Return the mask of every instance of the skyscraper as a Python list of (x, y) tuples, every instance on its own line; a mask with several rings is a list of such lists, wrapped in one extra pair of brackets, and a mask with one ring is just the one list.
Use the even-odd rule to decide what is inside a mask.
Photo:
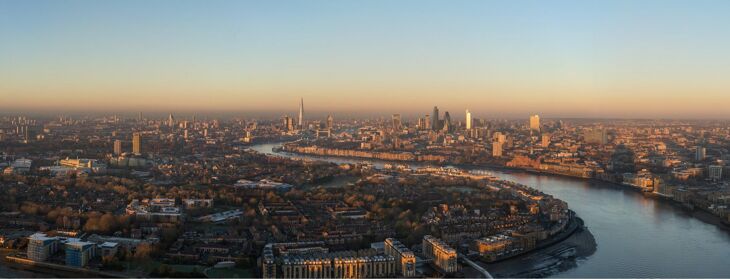
[(492, 144), (492, 156), (495, 157), (501, 157), (502, 155), (502, 142), (498, 141), (494, 141)]
[(437, 129), (438, 131), (440, 127), (439, 122), (439, 110), (437, 106), (434, 106), (433, 111), (431, 124), (431, 128), (436, 131)]
[(496, 141), (500, 143), (505, 143), (506, 141), (506, 135), (505, 135), (500, 132), (495, 132), (494, 131), (493, 136), (494, 141)]
[(330, 114), (329, 116), (328, 114), (326, 128), (328, 129), (332, 129), (334, 124), (333, 125), (334, 120), (332, 115)]
[(122, 152), (122, 144), (120, 140), (115, 140), (114, 143), (113, 151), (114, 155), (120, 155)]
[(294, 129), (293, 119), (287, 115), (285, 115), (283, 119), (284, 129), (287, 131), (293, 131)]
[(401, 120), (401, 115), (399, 114), (393, 114), (392, 117), (392, 125), (394, 130), (400, 130), (401, 128), (402, 123)]
[(467, 108), (466, 113), (466, 117), (465, 121), (466, 125), (466, 129), (468, 130), (472, 129), (472, 119), (470, 111)]
[(300, 101), (298, 120), (298, 125), (300, 129), (304, 127), (304, 119), (303, 121), (304, 116), (303, 99), (302, 97)]
[(452, 128), (452, 124), (450, 115), (448, 111), (446, 111), (444, 115), (443, 125), (443, 129), (448, 132), (450, 132)]
[(722, 179), (722, 174), (723, 166), (721, 165), (712, 165), (708, 167), (709, 178), (713, 181), (718, 181)]
[(549, 147), (550, 141), (550, 135), (548, 134), (543, 134), (541, 140), (541, 146), (547, 148), (545, 147)]
[(540, 119), (539, 115), (535, 114), (536, 115), (531, 115), (529, 120), (530, 130), (535, 131), (539, 133), (541, 129), (540, 128)]
[(168, 123), (169, 127), (174, 127), (175, 121), (174, 117), (173, 117), (172, 113), (170, 113), (168, 119)]
[(698, 145), (696, 148), (695, 160), (698, 161), (703, 161), (706, 157), (706, 149), (704, 146)]
[(137, 155), (141, 155), (141, 137), (140, 133), (136, 132), (133, 135), (133, 153)]

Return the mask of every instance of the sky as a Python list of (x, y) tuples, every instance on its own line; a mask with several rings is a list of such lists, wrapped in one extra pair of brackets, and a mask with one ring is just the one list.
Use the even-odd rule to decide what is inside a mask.
[(0, 0), (0, 111), (26, 112), (33, 111), (270, 111), (295, 112), (302, 97), (308, 112), (429, 114), (434, 104), (458, 117), (467, 107), (475, 117), (518, 117), (536, 113), (546, 117), (693, 118), (730, 118), (730, 1), (684, 0), (469, 1), (343, 0), (211, 1), (162, 0), (86, 1), (64, 0)]

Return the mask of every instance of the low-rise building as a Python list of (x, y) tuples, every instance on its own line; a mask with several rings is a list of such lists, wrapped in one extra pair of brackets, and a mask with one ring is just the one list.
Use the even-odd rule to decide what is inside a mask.
[(117, 255), (120, 245), (119, 243), (113, 242), (105, 242), (99, 245), (98, 246), (100, 251), (100, 255), (102, 258), (113, 257)]
[(515, 239), (511, 236), (501, 235), (496, 235), (482, 238), (475, 240), (473, 243), (472, 249), (477, 252), (488, 261), (494, 261), (499, 259), (505, 256), (512, 254), (512, 249), (515, 243)]
[(91, 259), (96, 256), (96, 243), (90, 242), (80, 241), (75, 239), (69, 241), (65, 243), (65, 255), (66, 265), (70, 266), (79, 267), (85, 267)]
[(723, 166), (721, 165), (710, 165), (708, 168), (709, 179), (711, 179), (713, 181), (720, 181), (722, 178)]
[(67, 158), (59, 161), (60, 166), (74, 169), (78, 171), (84, 171), (96, 173), (102, 173), (106, 172), (107, 166), (106, 164), (94, 159), (71, 159)]
[(150, 200), (146, 199), (144, 200), (134, 200), (127, 205), (126, 212), (129, 215), (134, 215), (141, 220), (164, 223), (176, 223), (182, 221), (183, 215), (179, 207), (175, 206), (175, 199), (154, 199)]

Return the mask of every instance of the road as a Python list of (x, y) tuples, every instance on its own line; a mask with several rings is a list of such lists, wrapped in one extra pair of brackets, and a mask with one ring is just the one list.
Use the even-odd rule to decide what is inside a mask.
[(469, 259), (465, 256), (461, 254), (459, 254), (459, 258), (460, 258), (467, 264), (481, 273), (484, 277), (489, 279), (493, 279), (492, 275), (485, 269), (479, 265)]

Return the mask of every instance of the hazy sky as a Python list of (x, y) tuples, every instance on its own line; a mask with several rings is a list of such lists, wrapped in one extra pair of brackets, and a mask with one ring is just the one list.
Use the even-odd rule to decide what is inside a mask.
[(308, 111), (369, 111), (387, 113), (429, 113), (434, 104), (459, 116), (468, 107), (475, 116), (508, 117), (533, 113), (556, 117), (709, 117), (730, 118), (730, 1), (665, 0), (545, 1), (384, 1), (312, 0), (290, 1), (140, 1), (0, 0), (0, 111), (49, 110), (142, 111), (279, 110), (296, 111), (299, 97), (304, 97)]

